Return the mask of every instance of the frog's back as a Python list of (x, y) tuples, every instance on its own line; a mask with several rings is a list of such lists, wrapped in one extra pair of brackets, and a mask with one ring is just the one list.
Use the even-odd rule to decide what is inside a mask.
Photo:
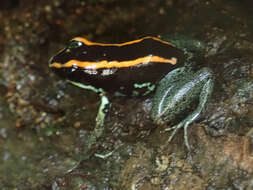
[(146, 37), (141, 39), (120, 44), (106, 44), (91, 42), (83, 38), (74, 38), (71, 43), (76, 43), (75, 47), (67, 47), (51, 59), (50, 66), (53, 70), (61, 76), (70, 80), (88, 85), (91, 85), (97, 88), (102, 88), (106, 91), (112, 91), (110, 92), (118, 91), (127, 95), (132, 94), (133, 90), (139, 89), (140, 91), (144, 90), (138, 87), (145, 85), (150, 87), (155, 84), (169, 72), (177, 67), (182, 66), (184, 59), (184, 52), (176, 48), (172, 44), (153, 37)]

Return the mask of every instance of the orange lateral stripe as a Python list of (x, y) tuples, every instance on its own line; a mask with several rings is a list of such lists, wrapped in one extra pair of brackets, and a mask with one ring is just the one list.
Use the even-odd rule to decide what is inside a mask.
[(152, 37), (149, 36), (139, 39), (127, 42), (116, 44), (108, 44), (102, 43), (92, 42), (84, 38), (80, 37), (73, 38), (72, 40), (76, 41), (80, 41), (89, 46), (93, 45), (106, 46), (124, 46), (126, 45), (138, 43), (144, 40), (145, 39), (152, 39), (168, 45), (173, 46), (174, 46), (174, 45), (168, 42), (162, 40), (156, 37)]
[(92, 69), (109, 68), (115, 68), (128, 67), (136, 65), (141, 63), (146, 64), (150, 62), (169, 63), (173, 65), (175, 65), (177, 62), (177, 58), (173, 57), (170, 59), (165, 59), (158, 56), (145, 56), (145, 57), (134, 59), (136, 60), (126, 61), (109, 61), (105, 60), (97, 62), (89, 62), (85, 61), (71, 60), (63, 64), (55, 62), (50, 65), (50, 67), (61, 68), (74, 67), (78, 67), (86, 69)]

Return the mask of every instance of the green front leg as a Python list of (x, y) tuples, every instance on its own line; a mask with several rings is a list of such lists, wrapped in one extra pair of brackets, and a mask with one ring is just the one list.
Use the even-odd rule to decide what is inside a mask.
[(96, 121), (96, 125), (94, 129), (94, 135), (98, 138), (103, 134), (104, 128), (104, 122), (106, 115), (106, 114), (108, 111), (107, 107), (110, 106), (110, 103), (108, 99), (105, 95), (102, 94), (101, 97), (101, 101), (99, 109), (97, 114)]
[(83, 89), (90, 90), (99, 94), (101, 98), (100, 102), (101, 101), (96, 118), (96, 123), (95, 127), (93, 131), (90, 135), (89, 139), (87, 139), (88, 148), (89, 148), (94, 144), (96, 143), (97, 138), (101, 137), (104, 131), (104, 122), (106, 115), (107, 111), (107, 107), (109, 107), (110, 103), (108, 99), (105, 95), (105, 92), (100, 88), (96, 88), (90, 85), (85, 85), (81, 83), (68, 80), (69, 83)]

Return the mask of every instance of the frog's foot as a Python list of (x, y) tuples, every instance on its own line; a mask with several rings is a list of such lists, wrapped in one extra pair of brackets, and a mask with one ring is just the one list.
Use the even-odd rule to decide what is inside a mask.
[(104, 154), (100, 154), (96, 153), (94, 155), (95, 157), (103, 159), (107, 159), (109, 157), (121, 147), (123, 145), (121, 145), (117, 147), (113, 150), (109, 152)]
[(190, 144), (188, 139), (188, 135), (187, 130), (190, 124), (190, 123), (184, 120), (185, 121), (183, 121), (176, 125), (172, 127), (168, 128), (167, 128), (163, 131), (168, 131), (173, 130), (173, 131), (169, 138), (167, 142), (169, 144), (172, 140), (175, 135), (180, 128), (184, 127), (184, 138), (185, 144), (188, 150), (188, 158), (192, 163), (192, 158)]
[(190, 122), (184, 120), (175, 126), (168, 128), (165, 129), (165, 131), (168, 131), (173, 130), (173, 131), (169, 138), (167, 142), (170, 143), (175, 135), (178, 131), (180, 128), (184, 127), (184, 136), (185, 144), (189, 152), (190, 152), (190, 146), (188, 138), (187, 128), (189, 127)]

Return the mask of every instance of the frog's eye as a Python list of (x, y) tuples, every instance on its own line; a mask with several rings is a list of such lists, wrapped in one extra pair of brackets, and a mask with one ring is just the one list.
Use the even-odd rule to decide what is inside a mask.
[(68, 46), (69, 49), (77, 48), (83, 45), (83, 43), (79, 41), (71, 41), (69, 45)]

